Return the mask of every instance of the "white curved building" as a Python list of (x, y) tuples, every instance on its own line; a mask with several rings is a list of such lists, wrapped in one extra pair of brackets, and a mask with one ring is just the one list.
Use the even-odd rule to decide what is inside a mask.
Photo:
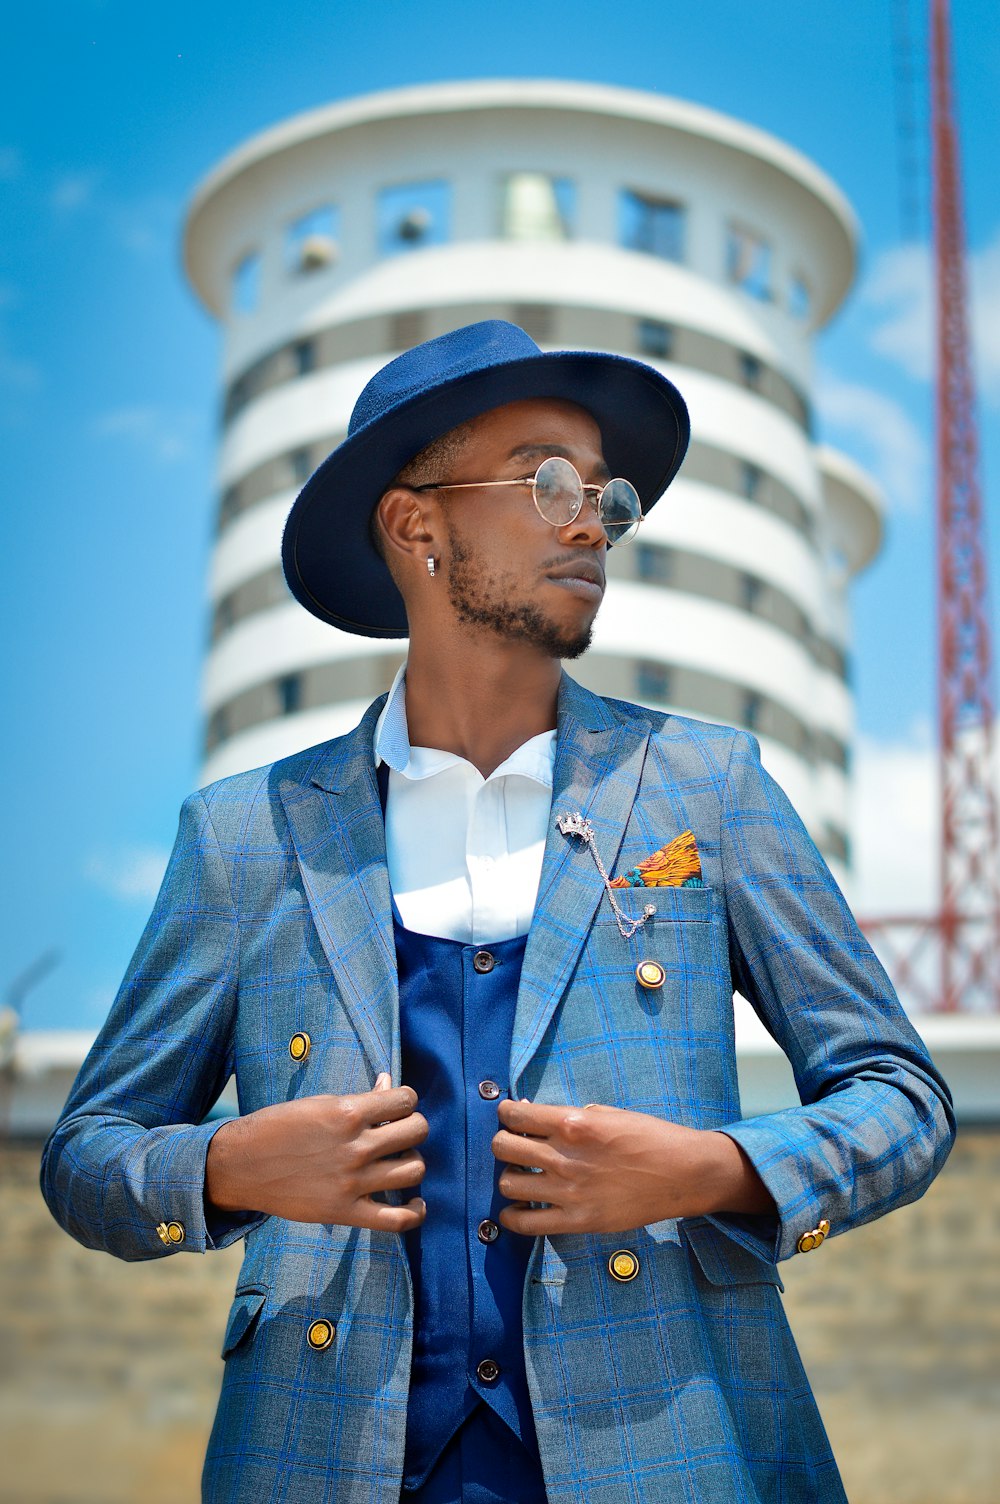
[(874, 485), (849, 459), (814, 442), (811, 402), (812, 335), (841, 304), (855, 273), (856, 223), (843, 195), (812, 163), (776, 139), (723, 115), (676, 100), (617, 88), (546, 81), (490, 81), (419, 87), (371, 95), (300, 115), (252, 139), (225, 159), (196, 190), (185, 230), (186, 268), (197, 293), (225, 330), (219, 524), (211, 571), (212, 634), (203, 689), (207, 721), (205, 781), (267, 761), (352, 727), (371, 698), (389, 685), (406, 644), (351, 637), (319, 622), (290, 600), (278, 565), (281, 527), (301, 482), (343, 436), (357, 393), (384, 361), (415, 343), (480, 318), (509, 317), (547, 348), (594, 348), (640, 356), (665, 371), (689, 401), (693, 443), (679, 477), (631, 547), (608, 555), (611, 581), (589, 655), (571, 665), (575, 676), (597, 691), (755, 730), (769, 768), (786, 788), (840, 880), (848, 879), (848, 796), (852, 709), (849, 669), (849, 580), (879, 549), (882, 511)]

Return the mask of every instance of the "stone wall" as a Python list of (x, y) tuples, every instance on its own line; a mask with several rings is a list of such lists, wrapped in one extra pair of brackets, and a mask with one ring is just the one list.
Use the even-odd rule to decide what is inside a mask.
[[(55, 1226), (37, 1190), (38, 1146), (0, 1147), (0, 1504), (193, 1504), (198, 1499), (201, 1463), (221, 1376), (219, 1345), (239, 1262), (239, 1247), (218, 1254), (129, 1265), (80, 1247)], [(1000, 1134), (971, 1129), (961, 1136), (945, 1171), (922, 1202), (783, 1264), (787, 1309), (837, 1453), (852, 1504), (982, 1504), (998, 1498), (1000, 1378)]]

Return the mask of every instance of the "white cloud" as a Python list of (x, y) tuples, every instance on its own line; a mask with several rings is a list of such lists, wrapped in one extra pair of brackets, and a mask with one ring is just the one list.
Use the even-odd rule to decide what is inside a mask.
[(892, 503), (904, 510), (912, 511), (924, 504), (928, 491), (930, 457), (924, 435), (902, 406), (884, 393), (862, 385), (845, 382), (826, 371), (820, 375), (817, 387), (817, 405), (825, 424), (844, 438), (846, 447), (857, 451), (860, 462), (870, 468)]
[(92, 430), (96, 437), (103, 439), (121, 439), (140, 446), (158, 463), (170, 463), (185, 459), (192, 453), (203, 418), (193, 411), (172, 411), (153, 405), (137, 405), (109, 411), (96, 419)]
[[(861, 290), (862, 301), (875, 310), (877, 321), (870, 337), (871, 348), (900, 366), (910, 377), (928, 382), (934, 374), (934, 287), (930, 247), (916, 243), (899, 246), (879, 255)], [(983, 399), (1000, 406), (1000, 230), (986, 247), (969, 258), (970, 320), (978, 386)]]
[(165, 847), (135, 846), (121, 850), (113, 856), (105, 852), (93, 854), (86, 863), (85, 874), (91, 882), (113, 896), (128, 903), (150, 903), (157, 895), (170, 853)]
[(97, 172), (90, 170), (65, 174), (56, 181), (49, 195), (49, 205), (56, 212), (63, 215), (68, 215), (76, 212), (89, 204), (100, 181), (101, 175)]
[(939, 835), (938, 759), (928, 723), (916, 725), (908, 738), (887, 742), (862, 734), (857, 739), (855, 752), (854, 885), (858, 913), (869, 915), (932, 913), (937, 904)]

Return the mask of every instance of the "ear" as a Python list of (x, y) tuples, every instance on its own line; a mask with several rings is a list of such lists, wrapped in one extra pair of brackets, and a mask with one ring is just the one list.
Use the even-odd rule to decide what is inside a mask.
[(383, 494), (376, 509), (376, 525), (381, 533), (388, 558), (423, 560), (432, 550), (427, 547), (433, 540), (430, 515), (434, 510), (434, 503), (406, 487), (394, 487)]

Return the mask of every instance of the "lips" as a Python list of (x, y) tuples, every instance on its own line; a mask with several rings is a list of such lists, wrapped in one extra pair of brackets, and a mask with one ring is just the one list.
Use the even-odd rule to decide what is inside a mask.
[(604, 572), (594, 560), (582, 560), (563, 565), (556, 569), (549, 571), (546, 577), (554, 582), (571, 586), (582, 583), (587, 586), (594, 587), (603, 594), (606, 584)]

